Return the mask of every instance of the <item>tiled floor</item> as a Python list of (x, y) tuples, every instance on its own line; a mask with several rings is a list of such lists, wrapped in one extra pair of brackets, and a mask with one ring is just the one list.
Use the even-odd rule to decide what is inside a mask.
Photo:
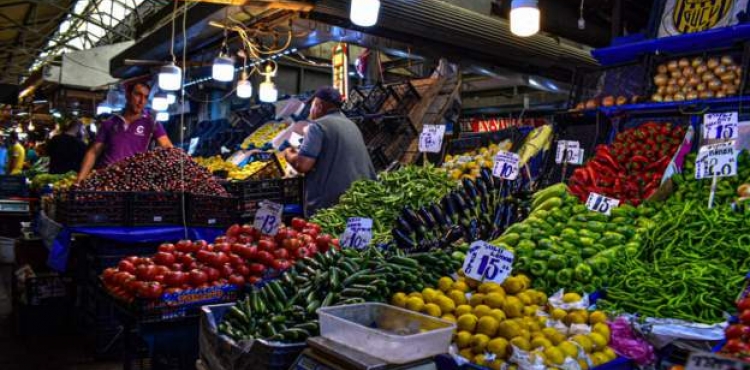
[(12, 309), (11, 294), (11, 267), (7, 265), (0, 265), (0, 369), (5, 370), (118, 370), (122, 368), (122, 364), (117, 362), (104, 362), (96, 361), (87, 355), (84, 349), (83, 338), (75, 333), (65, 334), (42, 333), (38, 335), (21, 337), (15, 334), (11, 313)]

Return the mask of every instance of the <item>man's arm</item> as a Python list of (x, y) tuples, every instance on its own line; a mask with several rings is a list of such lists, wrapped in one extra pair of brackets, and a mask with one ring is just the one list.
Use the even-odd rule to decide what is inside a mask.
[(299, 154), (295, 149), (291, 148), (287, 148), (284, 152), (285, 157), (288, 163), (299, 173), (307, 173), (315, 167), (316, 159), (304, 156)]
[(89, 149), (84, 156), (82, 164), (76, 182), (79, 183), (86, 179), (90, 174), (95, 164), (97, 159), (104, 149), (104, 144), (99, 142), (95, 142)]
[(171, 141), (168, 137), (167, 135), (165, 135), (158, 137), (156, 140), (158, 145), (163, 148), (172, 148), (173, 146), (172, 142)]

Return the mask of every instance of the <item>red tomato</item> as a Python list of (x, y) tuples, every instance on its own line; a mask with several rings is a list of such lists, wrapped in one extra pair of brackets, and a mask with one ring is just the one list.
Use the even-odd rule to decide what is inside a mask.
[(243, 287), (245, 284), (245, 280), (243, 276), (239, 275), (231, 275), (228, 280), (228, 283), (239, 287)]
[(333, 240), (332, 238), (332, 244), (337, 247), (340, 247), (339, 243), (339, 239), (338, 238), (334, 238)]
[(246, 275), (250, 274), (250, 270), (248, 266), (243, 264), (235, 267), (235, 273), (244, 276), (248, 276)]
[(244, 259), (238, 255), (233, 253), (229, 254), (229, 261), (230, 265), (234, 266), (234, 267), (242, 265), (246, 264), (245, 263)]
[(195, 262), (195, 258), (191, 255), (190, 254), (186, 254), (181, 256), (176, 261), (184, 265), (188, 265), (194, 262)]
[(215, 238), (214, 243), (214, 244), (225, 243), (227, 242), (227, 236), (219, 236)]
[(315, 241), (315, 237), (305, 233), (301, 233), (303, 234), (300, 234), (300, 238), (299, 238), (303, 244), (308, 244)]
[(229, 258), (226, 253), (220, 252), (216, 252), (209, 261), (210, 265), (216, 268), (220, 268), (221, 267), (229, 262)]
[(152, 265), (139, 265), (136, 269), (135, 274), (136, 278), (142, 281), (152, 281), (156, 273), (156, 266)]
[(726, 343), (724, 347), (724, 350), (729, 352), (730, 353), (741, 353), (747, 351), (748, 347), (748, 345), (741, 340), (736, 338), (734, 339), (729, 339)]
[(241, 226), (240, 233), (241, 234), (245, 234), (249, 236), (255, 235), (254, 234), (254, 229), (252, 225), (248, 224), (244, 224)]
[(253, 238), (250, 236), (246, 234), (241, 234), (236, 238), (236, 242), (239, 243), (244, 244), (248, 244), (252, 242)]
[(137, 256), (128, 256), (123, 259), (133, 264), (134, 264), (138, 261), (139, 257)]
[(181, 240), (176, 243), (175, 247), (177, 251), (184, 252), (189, 252), (193, 250), (193, 246), (191, 241), (187, 240)]
[(157, 275), (164, 275), (170, 271), (170, 268), (166, 266), (163, 266), (155, 265), (155, 270), (154, 274)]
[(299, 232), (293, 229), (289, 229), (288, 232), (288, 238), (297, 239), (299, 238)]
[(195, 255), (197, 260), (203, 263), (207, 263), (212, 259), (213, 255), (213, 253), (207, 250), (198, 250)]
[(274, 238), (274, 239), (277, 243), (281, 243), (286, 239), (288, 238), (288, 231), (286, 227), (280, 227), (277, 232), (277, 233)]
[(125, 290), (131, 293), (136, 294), (140, 290), (142, 286), (145, 286), (145, 283), (136, 279), (132, 279), (132, 280), (127, 281), (124, 286), (125, 286)]
[(196, 251), (207, 248), (209, 244), (204, 240), (197, 240), (193, 242), (193, 247), (192, 251)]
[(171, 271), (164, 276), (164, 282), (167, 286), (172, 287), (179, 287), (185, 284), (187, 279), (187, 275), (181, 271)]
[(184, 290), (182, 288), (178, 287), (169, 287), (171, 288), (167, 288), (164, 292), (168, 294), (173, 294), (180, 293)]
[(148, 299), (156, 299), (160, 298), (163, 292), (163, 288), (160, 283), (156, 282), (152, 282), (148, 283), (143, 283), (138, 289), (137, 296)]
[(186, 272), (199, 267), (198, 263), (196, 262), (192, 262), (189, 264), (183, 265), (183, 271), (187, 271)]
[(278, 259), (287, 259), (289, 258), (289, 254), (288, 250), (281, 248), (282, 249), (278, 249), (273, 252), (274, 257)]
[(750, 324), (750, 310), (745, 310), (743, 311), (742, 311), (739, 317), (739, 320), (744, 324)]
[(155, 256), (154, 257), (154, 262), (159, 265), (168, 266), (176, 262), (176, 258), (173, 253), (161, 252), (157, 252)]
[(284, 240), (282, 247), (292, 252), (299, 248), (303, 245), (302, 241), (296, 238), (291, 238)]
[(262, 263), (266, 265), (270, 265), (273, 262), (274, 258), (272, 254), (266, 251), (261, 251), (257, 253), (257, 259)]
[(156, 275), (153, 280), (156, 282), (163, 283), (164, 283), (164, 275)]
[(183, 271), (184, 267), (184, 265), (180, 263), (175, 263), (169, 266), (169, 268), (173, 271)]
[(275, 250), (277, 246), (275, 242), (268, 240), (262, 240), (258, 242), (258, 249), (262, 251), (267, 251), (271, 252)]
[(250, 284), (255, 284), (261, 281), (262, 279), (258, 276), (251, 276), (247, 278), (247, 282)]
[(749, 298), (745, 298), (739, 301), (738, 300), (737, 307), (738, 311), (741, 312), (750, 309), (750, 296)]
[(332, 242), (332, 238), (330, 234), (320, 234), (316, 239), (316, 243), (319, 250), (319, 251), (326, 252), (329, 248), (329, 247)]
[(307, 244), (305, 248), (308, 250), (308, 254), (311, 256), (313, 256), (319, 252), (319, 251), (315, 242), (311, 242)]
[(134, 263), (126, 259), (125, 260), (121, 260), (118, 264), (118, 270), (122, 272), (127, 272), (133, 274), (135, 271), (135, 267)]
[(307, 226), (308, 229), (312, 229), (316, 231), (316, 235), (319, 235), (321, 232), (321, 226), (315, 223), (309, 222), (308, 221)]
[(292, 228), (298, 231), (300, 231), (306, 227), (307, 223), (307, 221), (302, 218), (296, 217), (292, 219), (291, 224)]
[(198, 286), (207, 282), (208, 278), (208, 275), (203, 271), (198, 269), (194, 269), (190, 271), (189, 276), (189, 281), (190, 285), (194, 286)]
[(110, 284), (112, 284), (114, 279), (114, 275), (118, 272), (116, 268), (113, 268), (109, 267), (111, 268), (106, 268), (103, 272), (101, 276), (105, 283)]
[(227, 229), (226, 234), (227, 236), (231, 237), (235, 237), (235, 238), (240, 234), (242, 229), (240, 225), (238, 224), (233, 224)]
[(160, 252), (175, 252), (176, 250), (176, 248), (174, 244), (168, 243), (164, 243), (159, 246), (157, 250)]
[(210, 267), (206, 267), (202, 270), (206, 273), (208, 282), (212, 282), (218, 280), (220, 277), (220, 271), (217, 269)]
[(309, 236), (310, 237), (314, 239), (315, 237), (316, 239), (319, 233), (316, 229), (308, 228), (307, 228), (302, 231), (303, 235)]
[(257, 276), (261, 276), (265, 271), (266, 270), (266, 266), (262, 264), (258, 263), (253, 263), (249, 265), (249, 267), (250, 273)]
[(275, 270), (280, 271), (284, 271), (287, 269), (291, 266), (290, 262), (285, 259), (278, 259), (273, 261), (272, 266)]
[(725, 333), (726, 339), (742, 338), (750, 327), (740, 324), (733, 324), (735, 325), (731, 325), (726, 329)]
[(215, 251), (227, 253), (231, 251), (231, 249), (230, 244), (226, 243), (220, 243), (214, 245), (214, 249)]
[(137, 259), (136, 260), (134, 264), (136, 267), (140, 265), (150, 265), (154, 264), (153, 261), (153, 259), (148, 257), (141, 257)]
[(221, 273), (221, 277), (226, 278), (227, 278), (233, 274), (234, 274), (234, 270), (231, 266), (227, 264), (228, 265), (223, 265), (219, 270)]
[(310, 256), (310, 254), (307, 248), (301, 247), (303, 248), (299, 248), (292, 254), (297, 258), (305, 258)]

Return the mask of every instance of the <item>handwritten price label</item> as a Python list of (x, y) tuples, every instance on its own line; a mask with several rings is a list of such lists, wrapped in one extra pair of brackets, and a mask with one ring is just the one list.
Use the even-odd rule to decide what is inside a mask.
[(728, 142), (703, 146), (700, 149), (695, 164), (696, 170), (695, 179), (711, 178), (715, 175), (717, 177), (728, 177), (737, 175), (737, 165), (735, 149), (735, 141), (733, 140)]
[(689, 357), (685, 367), (688, 370), (750, 370), (750, 364), (742, 361), (717, 354), (702, 352), (692, 352)]
[(555, 159), (556, 163), (560, 164), (564, 163), (577, 164), (582, 164), (584, 150), (580, 148), (580, 143), (577, 141), (571, 141), (561, 140), (558, 141), (556, 155)]
[(519, 171), (519, 156), (515, 153), (504, 151), (499, 151), (495, 157), (495, 160), (493, 170), (493, 175), (499, 178), (509, 180), (514, 180), (518, 177)]
[(703, 132), (703, 139), (734, 139), (738, 138), (738, 112), (728, 112), (726, 113), (709, 113), (704, 115)]
[(419, 143), (419, 151), (425, 153), (439, 153), (442, 149), (442, 144), (445, 132), (445, 125), (424, 125), (422, 133), (420, 134)]
[(342, 247), (346, 247), (358, 249), (363, 249), (372, 241), (372, 219), (366, 218), (355, 217), (348, 219), (346, 228), (340, 239), (340, 244)]
[(611, 210), (619, 206), (620, 200), (612, 198), (607, 197), (597, 193), (591, 192), (587, 200), (586, 205), (589, 210), (599, 212), (607, 215), (611, 215)]
[(254, 223), (254, 227), (259, 230), (264, 234), (271, 235), (276, 235), (281, 224), (282, 219), (283, 207), (282, 205), (269, 201), (260, 201), (260, 207), (255, 214)]
[(499, 247), (494, 246), (484, 241), (475, 241), (471, 245), (464, 261), (463, 270), (466, 276), (479, 281), (490, 281), (498, 283), (502, 283), (511, 273), (514, 256), (512, 252)]

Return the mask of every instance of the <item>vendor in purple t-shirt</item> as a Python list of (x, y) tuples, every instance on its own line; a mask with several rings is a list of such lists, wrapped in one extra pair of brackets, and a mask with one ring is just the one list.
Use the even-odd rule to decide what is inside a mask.
[(102, 123), (93, 145), (89, 148), (83, 160), (77, 181), (80, 182), (87, 178), (94, 167), (102, 168), (139, 153), (147, 151), (151, 140), (155, 139), (160, 147), (171, 148), (172, 144), (162, 126), (150, 117), (144, 115), (144, 111), (150, 90), (149, 86), (142, 82), (137, 82), (128, 88), (126, 94), (127, 102), (123, 116), (115, 115)]

